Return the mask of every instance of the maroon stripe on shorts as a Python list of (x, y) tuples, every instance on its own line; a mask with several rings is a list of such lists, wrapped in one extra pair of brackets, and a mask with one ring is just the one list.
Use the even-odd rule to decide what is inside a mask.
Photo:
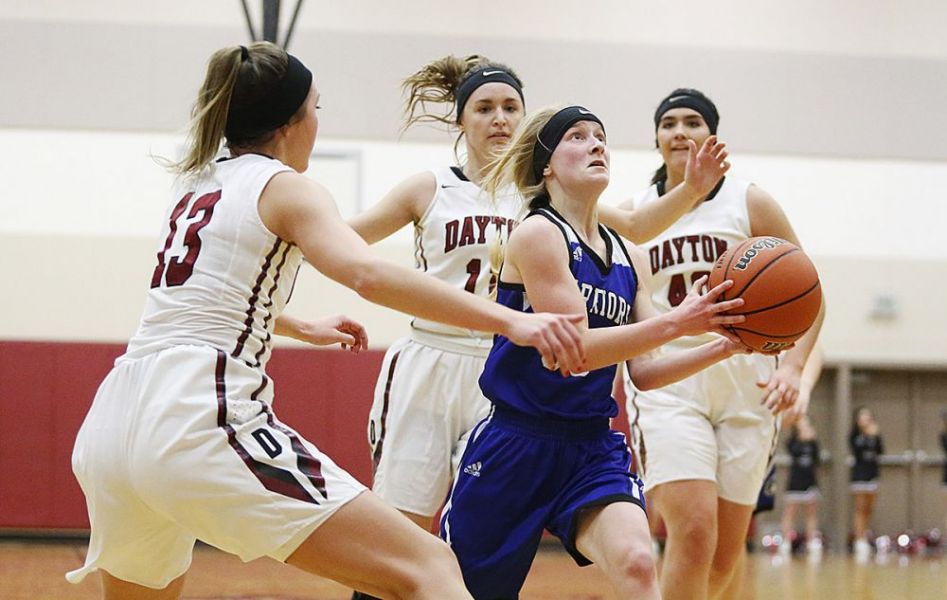
[(292, 448), (297, 457), (297, 468), (312, 484), (323, 497), (327, 499), (325, 479), (322, 473), (321, 461), (310, 453), (304, 445), (296, 432), (276, 420), (270, 408), (266, 403), (262, 403), (264, 411), (267, 415), (267, 421), (270, 426), (284, 433), (291, 441)]
[(258, 400), (259, 394), (263, 392), (267, 386), (269, 381), (268, 377), (264, 373), (261, 377), (261, 383), (251, 394), (250, 400)]
[[(227, 434), (229, 444), (253, 474), (267, 490), (305, 502), (315, 504), (320, 504), (299, 482), (292, 473), (269, 464), (258, 461), (252, 457), (236, 438), (236, 430), (226, 422), (226, 396), (225, 375), (227, 355), (223, 352), (218, 350), (217, 360), (215, 373), (218, 408), (218, 424)], [(295, 450), (297, 440), (290, 435)], [(319, 491), (326, 497), (323, 480), (323, 488)]]
[(270, 252), (266, 256), (254, 286), (251, 292), (251, 296), (248, 300), (248, 308), (246, 312), (245, 327), (238, 339), (234, 350), (231, 354), (235, 357), (239, 357), (243, 351), (244, 345), (252, 331), (253, 316), (257, 308), (256, 304), (258, 300), (260, 291), (273, 259), (283, 242), (281, 239), (277, 239), (275, 244)]
[(382, 455), (383, 445), (386, 433), (386, 424), (390, 398), (390, 392), (397, 361), (400, 354), (400, 351), (393, 356), (389, 367), (383, 399), (383, 405), (380, 420), (380, 427), (379, 438), (373, 454), (373, 473), (377, 468)]

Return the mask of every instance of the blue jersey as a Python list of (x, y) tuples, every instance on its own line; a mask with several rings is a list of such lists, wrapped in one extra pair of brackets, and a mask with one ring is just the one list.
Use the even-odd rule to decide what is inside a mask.
[[(542, 418), (565, 419), (611, 418), (617, 415), (618, 407), (611, 394), (616, 365), (565, 378), (558, 372), (543, 368), (540, 354), (532, 348), (517, 346), (505, 337), (497, 335), (479, 382), (484, 395), (499, 408)], [(606, 256), (600, 257), (582, 241), (565, 219), (549, 206), (532, 212), (527, 218), (546, 218), (559, 227), (569, 251), (570, 269), (585, 300), (590, 329), (629, 324), (637, 288), (637, 279), (626, 248), (616, 233), (600, 225), (600, 232), (606, 244)], [(518, 311), (533, 312), (523, 285), (504, 283), (501, 278), (498, 287), (497, 302)]]

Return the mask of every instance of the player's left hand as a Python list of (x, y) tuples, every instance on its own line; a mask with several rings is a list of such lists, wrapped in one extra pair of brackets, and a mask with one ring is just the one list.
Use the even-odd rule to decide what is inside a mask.
[(344, 315), (335, 315), (312, 321), (303, 322), (299, 329), (297, 339), (316, 345), (324, 346), (339, 343), (344, 348), (356, 353), (368, 347), (368, 340), (365, 328), (359, 323)]
[(756, 383), (759, 387), (763, 388), (761, 403), (774, 414), (790, 408), (796, 403), (799, 394), (801, 375), (801, 369), (795, 366), (783, 364), (774, 372), (767, 383)]
[(787, 409), (783, 417), (783, 422), (784, 426), (789, 426), (797, 421), (803, 416), (807, 414), (811, 396), (811, 390), (805, 388), (807, 386), (801, 386), (795, 403)]

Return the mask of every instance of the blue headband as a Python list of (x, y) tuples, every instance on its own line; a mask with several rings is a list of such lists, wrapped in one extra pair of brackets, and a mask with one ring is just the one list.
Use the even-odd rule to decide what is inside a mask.
[(604, 129), (604, 125), (600, 119), (590, 111), (581, 106), (570, 106), (559, 111), (547, 122), (540, 132), (534, 145), (532, 165), (533, 185), (541, 182), (543, 178), (543, 171), (548, 164), (555, 149), (568, 129), (577, 122), (590, 121), (597, 123)]

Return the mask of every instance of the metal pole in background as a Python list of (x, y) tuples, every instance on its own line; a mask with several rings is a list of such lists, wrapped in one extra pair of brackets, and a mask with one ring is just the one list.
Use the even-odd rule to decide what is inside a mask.
[(908, 529), (917, 531), (919, 527), (918, 512), (916, 508), (918, 502), (922, 501), (921, 483), (922, 479), (922, 466), (919, 454), (923, 446), (920, 436), (920, 425), (919, 418), (921, 407), (921, 387), (920, 374), (915, 372), (911, 375), (910, 388), (910, 407), (908, 416), (909, 426), (909, 443), (910, 451), (908, 505)]
[(263, 0), (263, 40), (278, 44), (278, 39), (280, 0)]
[(253, 28), (252, 21), (249, 10), (246, 0), (241, 0), (241, 2), (246, 21), (247, 26), (250, 37), (250, 41), (252, 42), (257, 40), (257, 37)]
[(282, 46), (285, 50), (289, 50), (289, 43), (293, 33), (303, 2), (303, 0), (297, 0), (296, 6), (284, 38)]
[(849, 452), (848, 435), (852, 401), (852, 369), (850, 364), (844, 363), (838, 365), (835, 383), (834, 420), (835, 425), (832, 440), (832, 485), (835, 497), (831, 510), (833, 534), (837, 549), (844, 553), (846, 551), (847, 537), (851, 521), (851, 501), (848, 482), (848, 460)]

